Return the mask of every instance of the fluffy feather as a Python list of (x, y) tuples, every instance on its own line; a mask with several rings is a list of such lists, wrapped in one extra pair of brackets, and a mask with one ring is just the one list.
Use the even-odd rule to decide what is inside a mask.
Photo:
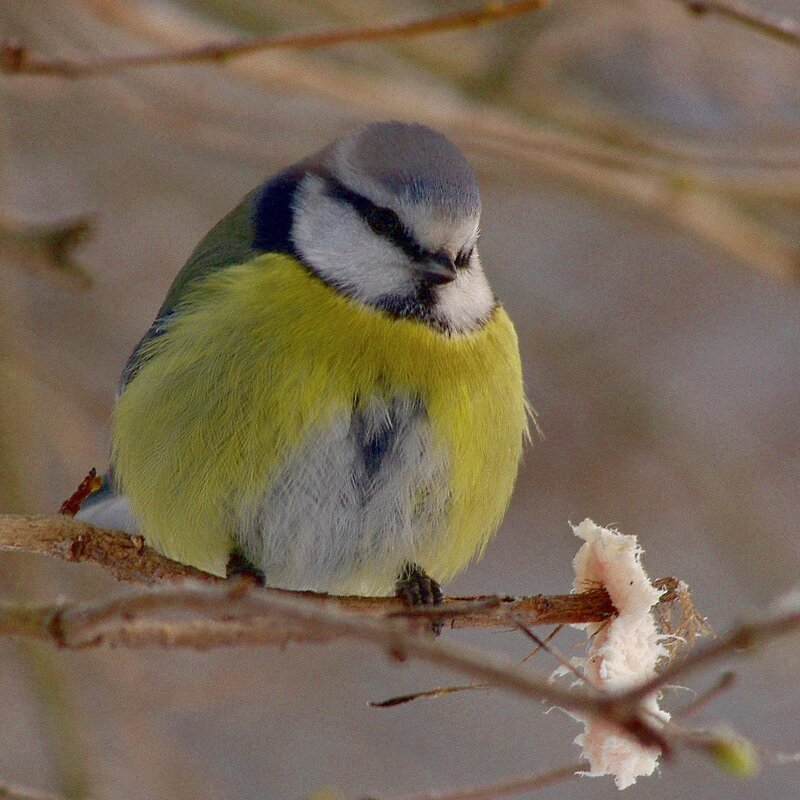
[[(449, 578), (481, 550), (501, 520), (512, 492), (526, 421), (519, 356), (513, 325), (499, 305), (483, 327), (467, 334), (447, 335), (418, 320), (393, 318), (334, 291), (290, 256), (266, 255), (194, 281), (163, 334), (146, 343), (143, 364), (118, 401), (114, 414), (113, 463), (117, 482), (126, 495), (148, 541), (173, 558), (222, 575), (239, 531), (247, 529), (284, 467), (359, 409), (390, 406), (400, 398), (418, 398), (425, 417), (425, 433), (436, 461), (447, 466), (448, 482), (429, 486), (439, 496), (408, 536), (383, 537), (380, 547), (345, 545), (356, 555), (342, 568), (320, 570), (318, 554), (297, 559), (288, 581), (296, 588), (373, 593), (391, 592), (399, 563), (415, 560), (440, 581)], [(293, 548), (293, 530), (316, 523), (324, 526), (330, 510), (308, 503), (283, 518), (284, 548)], [(406, 483), (393, 488), (397, 494), (410, 491)]]
[(148, 542), (173, 558), (222, 575), (234, 549), (260, 568), (272, 585), (343, 592), (389, 593), (405, 564), (416, 563), (438, 581), (446, 580), (480, 552), (503, 516), (514, 482), (527, 418), (514, 327), (492, 294), (477, 253), (480, 201), (476, 178), (462, 154), (442, 135), (420, 125), (384, 121), (363, 127), (267, 180), (205, 236), (174, 281), (153, 325), (135, 350), (124, 371), (114, 415), (112, 465), (119, 496), (110, 495), (85, 513), (133, 514)]

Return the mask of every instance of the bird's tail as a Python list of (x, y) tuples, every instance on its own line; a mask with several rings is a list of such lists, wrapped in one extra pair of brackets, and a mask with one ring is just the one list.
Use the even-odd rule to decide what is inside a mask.
[(114, 490), (109, 473), (104, 474), (101, 487), (86, 498), (75, 517), (80, 520), (102, 527), (118, 530), (122, 530), (132, 534), (137, 532), (137, 526), (130, 508), (128, 498), (119, 494)]

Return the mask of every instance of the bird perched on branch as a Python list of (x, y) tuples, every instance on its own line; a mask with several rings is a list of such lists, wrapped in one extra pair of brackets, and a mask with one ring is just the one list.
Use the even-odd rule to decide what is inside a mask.
[(527, 421), (517, 341), (512, 323), (490, 289), (477, 252), (480, 201), (476, 177), (460, 152), (442, 135), (417, 123), (377, 122), (343, 136), (324, 149), (268, 179), (205, 236), (173, 282), (160, 311), (124, 368), (114, 413), (111, 468), (103, 489), (86, 502), (78, 517), (100, 524), (139, 530), (149, 544), (171, 558), (220, 575), (251, 571), (273, 587), (367, 594), (398, 593), (415, 604), (440, 601), (440, 585), (480, 553), (504, 516), (515, 479)]

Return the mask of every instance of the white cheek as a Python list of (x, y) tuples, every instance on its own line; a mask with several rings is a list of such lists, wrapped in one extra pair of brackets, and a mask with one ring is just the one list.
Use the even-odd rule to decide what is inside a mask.
[(388, 294), (407, 293), (413, 284), (405, 256), (394, 246), (368, 229), (355, 210), (325, 194), (323, 181), (315, 176), (308, 176), (299, 188), (295, 201), (295, 210), (292, 237), (295, 245), (302, 258), (326, 281), (367, 303), (374, 303)]
[[(404, 253), (391, 243), (371, 231), (352, 207), (327, 196), (323, 180), (310, 174), (299, 187), (295, 200), (292, 239), (302, 259), (323, 279), (336, 288), (368, 305), (379, 305), (388, 297), (409, 298), (415, 294), (413, 269)], [(465, 333), (480, 327), (488, 318), (495, 304), (494, 297), (475, 252), (469, 269), (460, 271), (456, 280), (436, 288), (433, 315), (440, 320), (453, 332)], [(444, 220), (426, 221), (425, 238), (438, 236), (440, 241), (453, 241), (452, 252), (456, 253), (465, 242), (473, 242), (477, 236), (477, 219), (472, 219), (460, 226), (445, 227)]]
[(475, 254), (470, 268), (459, 272), (458, 277), (451, 283), (443, 286), (438, 290), (437, 297), (436, 313), (454, 332), (465, 333), (478, 327), (487, 320), (495, 304), (495, 299), (481, 266), (477, 254)]

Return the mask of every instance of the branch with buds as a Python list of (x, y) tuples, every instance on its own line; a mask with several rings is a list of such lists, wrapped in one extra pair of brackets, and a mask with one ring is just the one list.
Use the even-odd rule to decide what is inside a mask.
[[(728, 734), (689, 730), (680, 723), (681, 711), (667, 723), (654, 719), (645, 702), (656, 691), (713, 663), (800, 628), (800, 610), (788, 606), (766, 619), (742, 625), (725, 637), (695, 651), (648, 682), (625, 691), (609, 693), (590, 685), (566, 689), (512, 661), (461, 645), (434, 639), (412, 621), (434, 616), (448, 620), (452, 626), (491, 625), (527, 629), (530, 625), (578, 620), (581, 611), (590, 619), (608, 618), (610, 611), (604, 590), (561, 596), (457, 598), (435, 609), (409, 610), (394, 598), (341, 598), (307, 592), (292, 592), (257, 588), (246, 580), (225, 581), (162, 558), (136, 538), (90, 526), (65, 516), (30, 518), (4, 515), (0, 520), (0, 550), (45, 554), (72, 561), (89, 561), (112, 569), (116, 576), (140, 582), (162, 584), (161, 588), (135, 591), (117, 598), (92, 602), (61, 602), (35, 606), (10, 603), (0, 604), (0, 633), (46, 641), (63, 648), (80, 649), (99, 647), (182, 647), (200, 649), (240, 645), (284, 645), (290, 642), (324, 642), (344, 637), (380, 648), (395, 658), (417, 658), (535, 702), (544, 701), (585, 717), (599, 718), (646, 747), (657, 747), (667, 757), (686, 747), (711, 755), (723, 764), (742, 767), (742, 743)], [(696, 699), (684, 710), (687, 715), (698, 707)], [(166, 580), (181, 580), (180, 585), (162, 586)]]
[[(319, 643), (344, 638), (377, 647), (396, 659), (418, 659), (470, 678), (478, 688), (495, 688), (534, 702), (557, 706), (585, 719), (599, 720), (615, 732), (670, 759), (681, 749), (698, 750), (734, 772), (746, 773), (755, 769), (755, 746), (728, 731), (693, 730), (683, 720), (733, 684), (729, 674), (667, 721), (654, 715), (649, 700), (666, 686), (723, 659), (800, 629), (800, 608), (788, 602), (767, 617), (735, 628), (730, 634), (675, 661), (650, 680), (620, 691), (607, 691), (586, 680), (582, 686), (566, 688), (504, 657), (429, 636), (427, 621), (435, 617), (454, 627), (504, 627), (523, 632), (559, 659), (559, 652), (530, 632), (531, 627), (544, 624), (601, 623), (615, 619), (616, 609), (604, 588), (568, 595), (519, 597), (497, 596), (450, 598), (436, 608), (410, 609), (395, 598), (338, 597), (324, 594), (259, 588), (244, 579), (224, 580), (167, 559), (146, 546), (141, 538), (92, 526), (63, 515), (43, 517), (0, 516), (0, 551), (23, 552), (100, 565), (120, 579), (152, 585), (115, 598), (90, 602), (64, 601), (39, 605), (0, 603), (0, 635), (40, 640), (61, 648), (154, 647), (204, 649), (245, 645), (283, 646), (289, 643)], [(565, 780), (588, 766), (582, 763), (486, 786), (437, 795), (444, 800), (496, 797)], [(685, 588), (673, 578), (656, 582), (663, 592), (658, 604), (663, 609), (686, 599)]]

